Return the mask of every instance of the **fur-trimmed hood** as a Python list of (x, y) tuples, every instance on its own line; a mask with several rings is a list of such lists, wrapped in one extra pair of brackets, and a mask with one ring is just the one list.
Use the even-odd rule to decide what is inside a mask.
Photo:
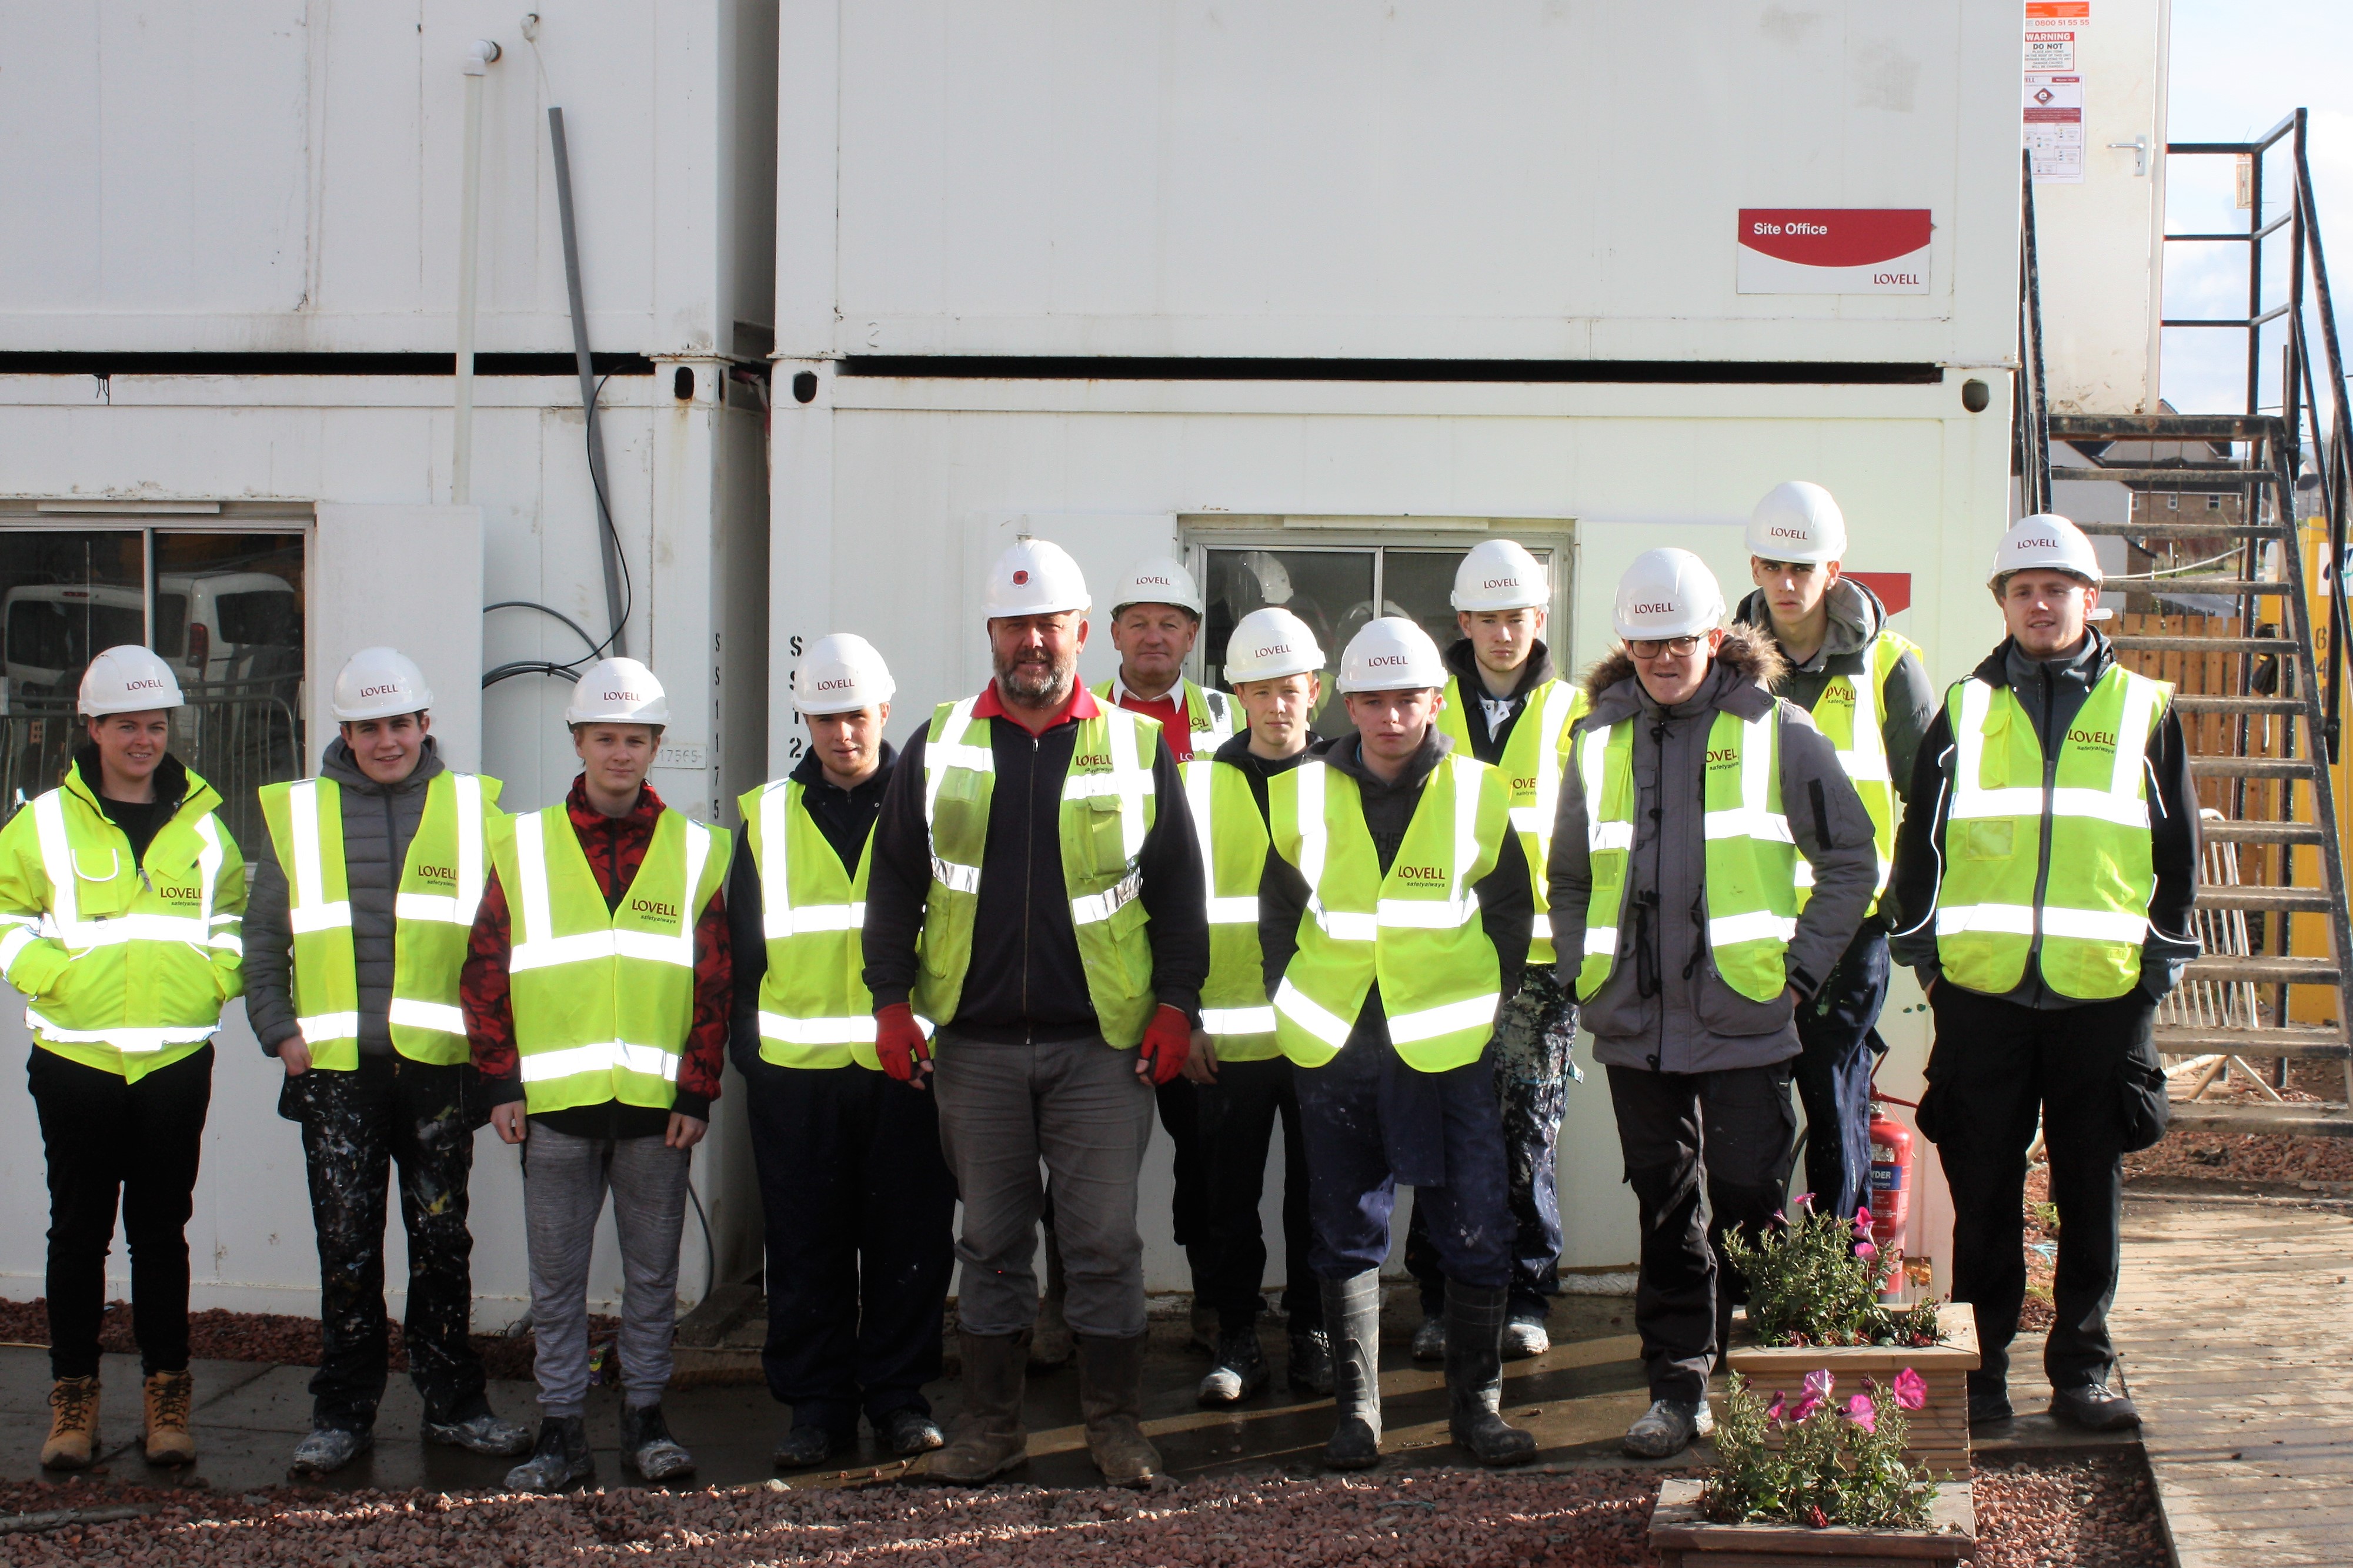
[[(1703, 689), (1703, 700), (1752, 685), (1766, 701), (1769, 701), (1772, 689), (1786, 674), (1787, 662), (1768, 630), (1736, 624), (1728, 627), (1714, 658), (1713, 685)], [(1621, 644), (1586, 671), (1582, 683), (1597, 719), (1605, 708), (1614, 710), (1607, 721), (1614, 722), (1632, 712), (1641, 700), (1633, 661)], [(1751, 704), (1727, 702), (1721, 705), (1736, 710)]]

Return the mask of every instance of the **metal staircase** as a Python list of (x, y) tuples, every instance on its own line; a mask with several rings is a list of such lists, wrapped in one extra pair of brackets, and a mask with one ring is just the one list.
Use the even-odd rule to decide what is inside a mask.
[[(2120, 481), (2143, 498), (2131, 521), (2082, 523), (2087, 532), (2126, 537), (2149, 563), (2109, 581), (2135, 606), (2110, 633), (2121, 657), (2146, 673), (2173, 680), (2202, 803), (2206, 847), (2197, 909), (2207, 948), (2159, 1017), (2157, 1044), (2169, 1063), (2175, 1126), (2201, 1131), (2353, 1135), (2353, 945), (2335, 776), (2349, 616), (2343, 578), (2352, 476), (2346, 386), (2305, 150), (2304, 110), (2252, 143), (2170, 143), (2168, 154), (2232, 156), (2252, 169), (2253, 208), (2246, 232), (2166, 236), (2168, 242), (2246, 244), (2250, 281), (2246, 318), (2166, 320), (2165, 326), (2242, 330), (2248, 342), (2247, 411), (2240, 415), (2049, 416), (2043, 392), (2030, 178), (2021, 281), (2019, 469), (2028, 510), (2047, 510), (2054, 480)], [(2265, 154), (2276, 149), (2290, 163), (2288, 210), (2267, 222), (2262, 184)], [(2286, 245), (2286, 298), (2265, 307), (2265, 244)], [(2308, 338), (2307, 285), (2323, 350), (2318, 378)], [(2271, 413), (2260, 405), (2271, 362), (2278, 367)], [(2318, 612), (2308, 578), (2307, 549), (2320, 568)], [(2054, 467), (2056, 441), (2088, 461)], [(2291, 1072), (2291, 1063), (2336, 1062), (2336, 1070)], [(2299, 519), (2299, 479), (2313, 501)]]

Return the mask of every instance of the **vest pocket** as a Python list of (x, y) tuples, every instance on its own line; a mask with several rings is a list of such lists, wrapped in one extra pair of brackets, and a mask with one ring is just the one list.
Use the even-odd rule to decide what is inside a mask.
[(1124, 841), (1125, 834), (1121, 799), (1115, 796), (1096, 795), (1086, 799), (1082, 827), (1088, 848), (1088, 871), (1097, 877), (1124, 874), (1129, 863)]
[(1970, 819), (1965, 822), (1958, 858), (1976, 861), (2007, 859), (2014, 856), (2017, 823), (2013, 818)]

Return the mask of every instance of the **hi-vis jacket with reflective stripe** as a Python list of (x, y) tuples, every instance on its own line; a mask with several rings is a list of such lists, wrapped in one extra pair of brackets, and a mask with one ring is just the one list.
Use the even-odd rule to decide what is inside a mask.
[(1201, 1027), (1213, 1037), (1219, 1061), (1262, 1060), (1278, 1055), (1274, 1010), (1267, 1002), (1259, 935), (1260, 893), (1271, 838), (1249, 780), (1240, 769), (1199, 754), (1181, 766), (1188, 805), (1200, 847), (1207, 889), (1210, 946), (1210, 969), (1202, 991)]
[[(1788, 983), (1783, 956), (1797, 925), (1794, 838), (1782, 805), (1778, 752), (1778, 705), (1750, 721), (1719, 710), (1711, 726), (1702, 789), (1708, 945), (1718, 973), (1738, 993), (1760, 1003), (1778, 997)], [(1617, 963), (1636, 817), (1632, 761), (1634, 718), (1579, 736), (1576, 756), (1588, 813), (1587, 831), (1592, 885), (1577, 990), (1580, 1001), (1596, 994)]]
[[(1582, 689), (1557, 677), (1543, 681), (1528, 693), (1498, 763), (1511, 795), (1511, 819), (1527, 858), (1535, 905), (1529, 963), (1549, 964), (1555, 961), (1547, 904), (1546, 870), (1561, 781), (1569, 755), (1572, 728), (1588, 707)], [(1479, 700), (1476, 692), (1465, 697), (1459, 674), (1449, 678), (1438, 722), (1440, 731), (1452, 738), (1461, 754), (1470, 755), (1472, 744), (1464, 702)]]
[[(1117, 707), (1103, 706), (1093, 717), (1080, 721), (1060, 796), (1059, 847), (1066, 897), (1092, 1002), (1105, 1041), (1121, 1048), (1136, 1047), (1157, 1005), (1138, 857), (1158, 812), (1152, 764), (1159, 741), (1155, 721)], [(989, 719), (975, 719), (976, 698), (939, 706), (931, 722), (923, 756), (924, 815), (931, 843), (932, 872), (921, 938), (921, 967), (911, 1002), (916, 1014), (944, 1026), (955, 1018), (971, 959), (973, 927), (987, 848), (987, 831), (995, 771)]]
[[(1918, 655), (1917, 647), (1895, 632), (1881, 630), (1862, 650), (1870, 678), (1861, 682), (1844, 673), (1831, 677), (1810, 714), (1836, 750), (1838, 759), (1873, 821), (1879, 869), (1877, 890), (1883, 897), (1892, 876), (1895, 831), (1897, 824), (1896, 790), (1883, 728), (1890, 679), (1905, 655)], [(1800, 859), (1796, 869), (1800, 910), (1812, 894), (1813, 879), (1810, 865)]]
[(564, 804), (524, 816), (500, 818), (492, 829), (491, 854), (513, 926), (508, 963), (517, 1050), (527, 1110), (535, 1114), (608, 1100), (664, 1110), (674, 1104), (679, 1063), (694, 1014), (694, 926), (725, 878), (730, 836), (665, 807), (630, 886), (610, 910), (575, 835)]
[(872, 999), (864, 982), (862, 931), (873, 842), (871, 827), (853, 878), (807, 811), (801, 783), (785, 778), (740, 797), (746, 840), (758, 876), (766, 965), (758, 988), (759, 1056), (767, 1062), (786, 1068), (833, 1068), (853, 1064), (880, 1070)]
[[(1237, 732), (1241, 723), (1238, 700), (1228, 692), (1201, 687), (1190, 679), (1180, 678), (1183, 708), (1191, 733), (1190, 751), (1204, 754), (1214, 749), (1217, 742)], [(1127, 693), (1117, 676), (1091, 689), (1096, 698), (1111, 707), (1118, 707)]]
[(1500, 772), (1468, 757), (1449, 754), (1440, 760), (1421, 790), (1400, 847), (1386, 875), (1365, 819), (1356, 780), (1318, 758), (1270, 781), (1270, 826), (1274, 850), (1299, 871), (1310, 894), (1297, 931), (1298, 946), (1273, 996), (1279, 1045), (1293, 1062), (1311, 1068), (1329, 1063), (1346, 1042), (1377, 978), (1390, 1041), (1401, 1058), (1420, 1072), (1443, 1071), (1476, 1061), (1491, 1036), (1502, 989), (1500, 963), (1472, 889), (1496, 866), (1510, 830), (1510, 797)]
[[(458, 994), (470, 932), (487, 880), (491, 826), (497, 818), (501, 781), (480, 775), (444, 771), (428, 782), (421, 819), (408, 847), (395, 894), (394, 978), (386, 1024), (396, 1052), (417, 1062), (447, 1066), (467, 1061), (470, 1049)], [(267, 785), (259, 793), (263, 814), (287, 887), (289, 921), (293, 937), (292, 989), (300, 1026), (316, 1068), (352, 1071), (358, 1063), (359, 992), (344, 847), (340, 785), (330, 778)]]
[(155, 777), (166, 799), (176, 780), (185, 781), (179, 805), (139, 859), (124, 832), (106, 817), (77, 763), (59, 787), (40, 795), (0, 829), (0, 974), (30, 999), (25, 1017), (38, 1047), (132, 1081), (195, 1052), (215, 1034), (222, 1004), (241, 992), (241, 927), (246, 891), (242, 853), (216, 813), (222, 797), (204, 780), (168, 757)]
[[(1938, 955), (1946, 977), (1972, 991), (2001, 995), (2018, 986), (2039, 935), (2042, 977), (2061, 996), (2088, 1000), (2119, 997), (2139, 982), (2155, 883), (2146, 749), (2170, 700), (2173, 688), (2112, 664), (2093, 687), (2065, 732), (2047, 789), (2045, 759), (2032, 724), (2010, 690), (1974, 678), (1955, 683), (1947, 694), (1947, 715), (1954, 740), (1953, 783), (1946, 816), (1946, 857), (1934, 912)], [(2037, 900), (2045, 863), (2052, 869)]]

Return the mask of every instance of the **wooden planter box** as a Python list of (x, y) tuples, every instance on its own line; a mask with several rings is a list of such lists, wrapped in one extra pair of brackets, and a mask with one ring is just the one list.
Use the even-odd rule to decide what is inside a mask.
[[(1910, 1427), (1905, 1457), (1913, 1463), (1926, 1465), (1939, 1480), (1965, 1480), (1971, 1471), (1966, 1374), (1979, 1366), (1980, 1359), (1973, 1308), (1966, 1302), (1939, 1304), (1940, 1342), (1935, 1346), (1912, 1349), (1884, 1346), (1785, 1348), (1739, 1345), (1729, 1350), (1725, 1363), (1767, 1397), (1778, 1389), (1798, 1397), (1807, 1373), (1827, 1367), (1834, 1377), (1834, 1398), (1840, 1402), (1860, 1390), (1866, 1375), (1885, 1388), (1903, 1367), (1911, 1366), (1927, 1384), (1927, 1403), (1921, 1411), (1905, 1413)], [(1778, 1447), (1778, 1434), (1768, 1434), (1768, 1441)]]
[(1966, 1480), (1939, 1484), (1928, 1531), (1861, 1530), (1843, 1527), (1819, 1529), (1776, 1523), (1722, 1524), (1708, 1521), (1698, 1510), (1703, 1481), (1670, 1479), (1662, 1483), (1650, 1528), (1649, 1543), (1666, 1568), (1801, 1568), (1819, 1562), (1842, 1568), (1919, 1568), (1924, 1562), (1950, 1563), (1975, 1558), (1976, 1535), (1971, 1484)]

